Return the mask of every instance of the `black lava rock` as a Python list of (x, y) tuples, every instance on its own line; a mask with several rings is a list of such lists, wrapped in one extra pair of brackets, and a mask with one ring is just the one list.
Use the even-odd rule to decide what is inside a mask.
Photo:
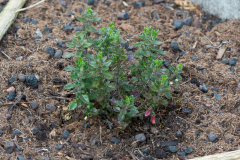
[(134, 3), (133, 3), (135, 8), (142, 7), (142, 3), (140, 2), (135, 1)]
[(94, 5), (95, 4), (95, 0), (88, 0), (85, 2), (89, 5)]
[(6, 145), (4, 146), (5, 150), (5, 154), (6, 153), (10, 154), (15, 150), (16, 146), (14, 142), (6, 142)]
[(34, 135), (35, 135), (39, 132), (37, 128), (33, 128), (32, 132), (33, 134)]
[(128, 13), (126, 12), (122, 12), (118, 14), (117, 17), (119, 19), (121, 19), (126, 20), (130, 18)]
[(184, 25), (191, 26), (192, 21), (192, 17), (185, 17), (187, 18), (183, 18), (182, 21), (182, 27)]
[(120, 140), (114, 137), (111, 137), (109, 141), (113, 143), (119, 144), (120, 142)]
[(21, 21), (25, 23), (26, 22), (30, 22), (32, 19), (29, 17), (26, 18), (22, 20)]
[(82, 29), (83, 28), (77, 26), (73, 28), (75, 31), (81, 31)]
[(191, 114), (191, 110), (187, 108), (182, 108), (182, 112), (189, 114)]
[(179, 139), (180, 138), (182, 137), (182, 133), (179, 129), (176, 133), (176, 135)]
[(163, 61), (163, 65), (167, 68), (170, 69), (168, 68), (172, 65), (171, 64), (168, 60), (164, 60), (166, 61)]
[(179, 56), (183, 56), (186, 52), (183, 51), (179, 53)]
[(180, 20), (176, 19), (174, 19), (173, 22), (174, 27), (178, 30), (179, 29), (182, 27), (182, 24)]
[(32, 88), (37, 88), (38, 86), (37, 81), (38, 81), (35, 75), (29, 75), (31, 76), (26, 76), (26, 80), (27, 84), (25, 85), (30, 86), (34, 87)]
[(90, 124), (89, 123), (85, 123), (84, 126), (84, 128), (90, 128)]
[(14, 132), (14, 134), (21, 134), (21, 130), (19, 129), (15, 129)]
[(53, 56), (55, 53), (55, 49), (51, 47), (47, 47), (46, 51), (48, 55), (49, 54), (51, 56)]
[(208, 137), (209, 141), (212, 142), (217, 142), (219, 140), (218, 136), (217, 136), (214, 134), (209, 134)]
[(64, 138), (68, 138), (69, 136), (69, 132), (66, 130), (65, 129), (62, 133), (62, 134)]
[(166, 158), (167, 154), (163, 149), (156, 149), (154, 154), (156, 158), (161, 159)]
[(63, 145), (59, 144), (56, 146), (57, 151), (58, 150), (59, 150), (63, 148)]
[(17, 158), (17, 160), (28, 160), (26, 158), (20, 155), (18, 155)]
[(37, 23), (36, 19), (34, 19), (31, 21), (31, 25), (32, 24), (36, 25)]
[(107, 1), (106, 4), (106, 5), (110, 6), (110, 5), (112, 2), (111, 1)]
[(191, 83), (197, 85), (199, 87), (200, 86), (200, 82), (195, 78), (192, 78), (190, 82)]
[(168, 149), (170, 152), (174, 153), (178, 151), (178, 150), (177, 146), (169, 146)]
[(8, 100), (13, 101), (14, 101), (16, 96), (15, 92), (11, 91), (10, 91), (7, 97)]
[(216, 99), (219, 99), (223, 97), (222, 95), (218, 94), (215, 93), (214, 96)]
[(63, 47), (62, 41), (57, 41), (56, 45), (60, 47)]
[(179, 152), (178, 155), (181, 156), (185, 156), (187, 154), (183, 151), (181, 152)]
[(218, 89), (215, 87), (211, 88), (212, 91), (214, 91), (218, 92)]
[(71, 22), (67, 23), (67, 24), (62, 26), (63, 30), (68, 33), (69, 31), (70, 33), (73, 29), (73, 26), (71, 26)]
[(235, 65), (237, 61), (237, 59), (235, 58), (231, 59), (230, 59), (228, 63), (229, 63), (230, 66), (235, 66)]
[(121, 46), (124, 47), (126, 49), (130, 48), (129, 47), (129, 44), (127, 43), (125, 43)]
[(178, 51), (179, 47), (177, 42), (171, 42), (171, 47), (174, 52)]
[(220, 61), (220, 62), (226, 65), (230, 64), (229, 63), (229, 61), (225, 60), (224, 60)]
[(191, 148), (184, 148), (184, 152), (188, 154), (189, 154), (195, 150)]
[(196, 61), (198, 61), (198, 58), (195, 56), (190, 56), (190, 58)]
[(52, 33), (52, 29), (48, 28), (50, 27), (45, 27), (44, 30), (44, 32), (47, 32)]
[(13, 83), (13, 82), (17, 81), (17, 77), (15, 75), (13, 76), (9, 79), (9, 83)]
[(52, 23), (59, 23), (59, 21), (57, 20), (52, 20)]
[(208, 91), (208, 89), (206, 85), (202, 85), (204, 86), (201, 86), (201, 90), (203, 93), (207, 93)]
[(138, 141), (142, 142), (146, 141), (146, 137), (142, 132), (141, 134), (135, 135), (135, 140)]
[(75, 14), (71, 11), (68, 11), (68, 15), (70, 15), (70, 16)]
[(34, 102), (30, 104), (30, 107), (35, 110), (36, 109), (38, 108), (38, 103), (34, 103)]

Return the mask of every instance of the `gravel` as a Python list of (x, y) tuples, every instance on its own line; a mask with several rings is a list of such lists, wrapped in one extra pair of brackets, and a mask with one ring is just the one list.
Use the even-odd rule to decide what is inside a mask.
[(47, 32), (52, 33), (52, 29), (48, 27), (46, 27), (42, 30), (46, 33)]
[(183, 151), (181, 152), (179, 152), (178, 155), (181, 156), (185, 156), (187, 154)]
[(135, 8), (142, 7), (142, 3), (140, 2), (135, 1), (133, 4)]
[(69, 132), (66, 130), (65, 129), (62, 133), (62, 135), (64, 138), (68, 138), (69, 136)]
[(182, 27), (182, 24), (180, 20), (176, 19), (174, 19), (173, 22), (174, 27), (178, 30), (179, 29)]
[(19, 129), (15, 129), (14, 132), (14, 134), (21, 134), (21, 130)]
[(56, 111), (57, 107), (56, 109), (56, 106), (49, 104), (47, 104), (45, 108), (47, 108), (45, 109), (52, 112)]
[(179, 150), (178, 149), (177, 146), (169, 146), (168, 149), (170, 152), (175, 153)]
[(217, 136), (214, 134), (209, 134), (208, 137), (209, 141), (212, 142), (217, 142), (219, 140), (218, 136)]
[(62, 48), (63, 46), (62, 41), (57, 41), (56, 45)]
[(144, 134), (143, 133), (141, 134), (135, 135), (135, 140), (138, 141), (142, 142), (146, 141), (146, 138)]
[(95, 0), (88, 0), (85, 2), (89, 5), (94, 5), (95, 4)]
[(40, 132), (39, 131), (37, 128), (33, 128), (32, 132), (34, 136), (35, 135)]
[(37, 24), (37, 20), (35, 19), (34, 18), (31, 22), (31, 24), (37, 25), (35, 24)]
[(15, 92), (11, 91), (10, 91), (7, 97), (8, 100), (10, 101), (14, 101), (16, 96)]
[(17, 79), (15, 75), (13, 76), (9, 79), (9, 82), (10, 84), (16, 81), (17, 81)]
[(36, 109), (38, 108), (38, 103), (32, 102), (30, 105), (31, 108), (35, 110)]
[(114, 137), (111, 137), (109, 141), (113, 143), (119, 144), (120, 142), (120, 140)]
[(182, 112), (189, 114), (191, 114), (192, 113), (190, 109), (186, 108), (182, 108)]
[(63, 54), (62, 50), (56, 50), (58, 51), (54, 54), (54, 58), (58, 58), (57, 59), (61, 58)]
[(215, 92), (214, 97), (217, 99), (223, 98), (223, 96), (219, 94), (216, 94)]
[(31, 76), (26, 76), (26, 83), (27, 81), (26, 85), (28, 86), (32, 86), (33, 88), (37, 88), (38, 86), (37, 81), (38, 83), (38, 80), (35, 75), (29, 75)]
[(49, 54), (51, 56), (53, 56), (55, 52), (55, 49), (51, 47), (47, 47), (46, 51), (48, 55)]
[(180, 138), (182, 137), (182, 133), (179, 129), (176, 133), (176, 135), (179, 139)]
[(24, 82), (26, 80), (26, 76), (23, 74), (18, 74), (17, 76), (19, 81)]
[(17, 160), (28, 160), (26, 158), (20, 155), (18, 155), (17, 158)]
[(59, 144), (56, 146), (57, 151), (58, 150), (59, 150), (63, 148), (63, 145)]
[(184, 148), (184, 152), (188, 154), (192, 153), (194, 150), (195, 149), (189, 148)]
[(237, 64), (237, 59), (235, 58), (231, 59), (230, 59), (228, 63), (229, 63), (230, 66), (235, 66), (236, 62)]
[(208, 91), (208, 89), (206, 85), (202, 85), (204, 86), (201, 86), (201, 90), (203, 93), (207, 93)]
[(178, 51), (179, 48), (178, 43), (173, 41), (172, 43), (171, 41), (171, 47), (174, 52)]
[(192, 21), (192, 17), (185, 17), (187, 18), (183, 18), (182, 21), (182, 27), (184, 25), (191, 26)]

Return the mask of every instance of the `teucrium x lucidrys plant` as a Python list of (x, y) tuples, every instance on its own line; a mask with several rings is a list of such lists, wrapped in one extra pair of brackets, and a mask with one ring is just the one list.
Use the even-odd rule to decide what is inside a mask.
[[(176, 66), (172, 66), (168, 69), (162, 66), (163, 60), (158, 60), (159, 53), (163, 55), (166, 54), (158, 47), (163, 43), (158, 40), (157, 35), (159, 31), (154, 30), (150, 28), (144, 28), (143, 34), (138, 37), (143, 40), (132, 45), (139, 48), (136, 53), (129, 54), (121, 47), (123, 42), (120, 37), (120, 31), (115, 29), (114, 23), (111, 23), (109, 27), (103, 27), (99, 30), (95, 29), (92, 25), (101, 19), (96, 17), (90, 7), (84, 12), (83, 17), (77, 19), (84, 23), (84, 28), (76, 33), (77, 38), (72, 38), (72, 42), (67, 44), (68, 46), (77, 48), (76, 53), (65, 56), (67, 58), (74, 56), (78, 58), (76, 62), (76, 67), (70, 66), (64, 68), (68, 71), (72, 71), (70, 77), (73, 79), (74, 83), (68, 83), (65, 87), (65, 89), (74, 89), (76, 92), (76, 100), (70, 103), (69, 110), (73, 110), (79, 107), (84, 107), (83, 113), (88, 116), (93, 116), (99, 114), (103, 114), (110, 118), (115, 119), (115, 125), (125, 127), (134, 117), (138, 117), (151, 115), (151, 119), (152, 123), (155, 123), (155, 115), (154, 110), (160, 105), (167, 105), (167, 100), (164, 98), (171, 99), (170, 86), (170, 82), (178, 86), (178, 80), (182, 80), (180, 74), (182, 70), (182, 63)], [(137, 62), (130, 65), (127, 63), (135, 58)], [(94, 36), (98, 38), (93, 39)]]

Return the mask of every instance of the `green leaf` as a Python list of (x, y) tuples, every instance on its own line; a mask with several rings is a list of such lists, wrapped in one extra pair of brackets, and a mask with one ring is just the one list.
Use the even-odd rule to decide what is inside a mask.
[(71, 110), (75, 110), (77, 108), (77, 104), (74, 100), (74, 102), (71, 102), (69, 106), (70, 111)]
[(77, 20), (81, 22), (85, 22), (87, 20), (83, 17), (77, 17)]
[(150, 89), (153, 91), (157, 91), (158, 90), (155, 84), (153, 83), (155, 82), (150, 82)]
[(97, 88), (99, 86), (100, 82), (100, 81), (97, 80), (93, 82), (92, 86), (93, 88)]
[(152, 53), (151, 52), (147, 50), (148, 51), (143, 51), (143, 55), (147, 57), (150, 57)]
[(133, 44), (133, 46), (138, 47), (142, 46), (143, 44), (143, 42), (137, 42)]
[(91, 46), (93, 44), (89, 43), (83, 43), (82, 47), (85, 48), (87, 48)]
[(72, 66), (68, 66), (64, 68), (64, 70), (69, 71), (71, 71), (75, 69), (75, 67), (71, 65)]
[(164, 92), (165, 97), (168, 99), (172, 98), (171, 97), (171, 93), (168, 91), (169, 92)]
[(159, 103), (165, 106), (169, 103), (168, 102), (166, 99), (163, 99), (159, 101)]
[(77, 39), (72, 37), (71, 40), (72, 38), (73, 43), (75, 43), (75, 44), (79, 41)]
[(92, 100), (96, 99), (97, 95), (96, 93), (91, 93), (88, 95), (90, 100)]
[(177, 74), (176, 77), (178, 80), (182, 80), (182, 76), (179, 74)]
[(132, 77), (131, 81), (133, 82), (137, 82), (139, 80), (135, 77)]
[(82, 95), (79, 97), (81, 101), (85, 104), (88, 104), (89, 103), (89, 99), (88, 95)]
[(108, 79), (112, 79), (113, 78), (113, 74), (108, 72), (109, 73), (104, 73), (104, 78)]
[(69, 42), (68, 42), (65, 44), (69, 47), (73, 47), (71, 48), (75, 47), (75, 43)]
[(93, 17), (93, 20), (96, 22), (101, 20), (101, 17)]
[(179, 82), (175, 80), (174, 81), (174, 85), (177, 87), (179, 87)]
[(68, 53), (70, 54), (63, 55), (62, 58), (70, 58), (74, 56), (74, 54), (72, 53)]
[(116, 86), (114, 83), (112, 83), (108, 84), (108, 86), (110, 91), (115, 90)]
[(122, 109), (119, 114), (118, 116), (118, 120), (121, 121), (123, 121), (125, 118), (126, 113), (127, 113), (126, 109)]
[(75, 84), (69, 83), (63, 87), (66, 89), (71, 89), (75, 87)]
[(163, 42), (154, 40), (150, 43), (154, 45), (159, 45), (163, 44)]
[(158, 52), (162, 55), (166, 55), (166, 53), (160, 49), (158, 49)]
[(97, 63), (93, 61), (90, 61), (89, 64), (91, 66), (94, 68), (98, 68), (99, 67)]
[(107, 61), (107, 62), (103, 64), (103, 67), (109, 67), (109, 66), (111, 63), (111, 61)]

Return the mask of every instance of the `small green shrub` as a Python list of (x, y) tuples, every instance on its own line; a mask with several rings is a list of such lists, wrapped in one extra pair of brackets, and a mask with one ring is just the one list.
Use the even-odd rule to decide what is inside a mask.
[(151, 116), (152, 123), (155, 123), (155, 115), (154, 111), (161, 105), (167, 105), (168, 101), (171, 97), (170, 88), (170, 83), (174, 83), (176, 87), (180, 85), (178, 82), (181, 78), (180, 74), (182, 70), (182, 64), (166, 68), (162, 66), (163, 60), (158, 60), (159, 54), (166, 55), (159, 47), (163, 42), (158, 41), (157, 35), (159, 31), (154, 30), (150, 27), (145, 29), (139, 37), (143, 40), (132, 45), (138, 48), (137, 53), (128, 54), (121, 45), (125, 42), (120, 38), (120, 31), (115, 29), (114, 23), (111, 23), (109, 27), (102, 27), (99, 31), (93, 27), (94, 23), (102, 19), (94, 16), (97, 15), (89, 8), (84, 12), (83, 17), (77, 19), (84, 23), (84, 28), (76, 33), (77, 38), (72, 38), (72, 42), (67, 43), (68, 46), (77, 48), (76, 54), (68, 54), (65, 58), (73, 56), (77, 57), (76, 66), (77, 67), (69, 66), (64, 69), (71, 72), (70, 78), (73, 79), (74, 83), (68, 83), (65, 87), (65, 89), (76, 89), (76, 100), (70, 103), (69, 110), (75, 110), (76, 108), (83, 107), (83, 113), (88, 116), (94, 116), (98, 114), (103, 114), (110, 118), (114, 119), (116, 125), (125, 128), (131, 121), (135, 117)]

